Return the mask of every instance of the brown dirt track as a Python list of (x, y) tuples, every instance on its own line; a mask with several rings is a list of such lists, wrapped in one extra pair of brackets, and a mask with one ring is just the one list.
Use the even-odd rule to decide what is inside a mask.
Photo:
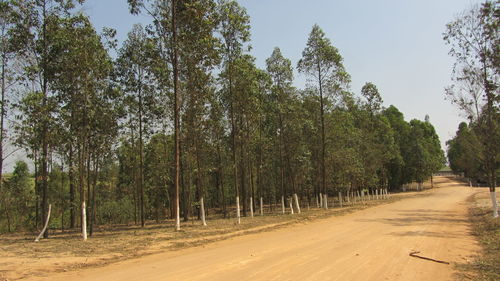
[[(467, 218), (467, 197), (478, 191), (445, 178), (437, 178), (436, 182), (437, 188), (429, 192), (428, 196), (405, 199), (389, 204), (381, 205), (339, 217), (333, 217), (288, 227), (269, 232), (247, 235), (203, 246), (172, 252), (152, 255), (125, 261), (99, 268), (91, 268), (41, 277), (32, 277), (33, 280), (195, 280), (455, 280), (454, 263), (465, 263), (480, 250), (478, 244), (470, 234)], [(408, 256), (412, 250), (421, 251), (420, 255), (453, 263), (447, 265)]]

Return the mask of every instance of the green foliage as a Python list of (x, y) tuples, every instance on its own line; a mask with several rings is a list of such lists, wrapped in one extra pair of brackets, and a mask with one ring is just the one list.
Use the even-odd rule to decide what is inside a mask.
[(0, 191), (0, 206), (1, 210), (0, 215), (0, 232), (7, 232), (31, 229), (29, 218), (33, 209), (31, 203), (34, 196), (34, 189), (32, 180), (29, 172), (28, 165), (22, 161), (17, 161), (11, 177), (5, 182), (4, 182)]
[(131, 222), (134, 218), (134, 204), (132, 200), (127, 196), (115, 201), (113, 200), (103, 202), (100, 208), (100, 212), (99, 214), (101, 224), (125, 224)]

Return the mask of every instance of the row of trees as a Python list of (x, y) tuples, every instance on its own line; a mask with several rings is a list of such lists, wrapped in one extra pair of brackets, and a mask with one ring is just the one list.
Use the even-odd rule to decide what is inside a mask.
[(498, 217), (498, 208), (495, 190), (500, 169), (500, 97), (499, 92), (500, 70), (500, 37), (498, 32), (500, 24), (500, 1), (487, 1), (466, 11), (448, 24), (443, 38), (451, 48), (450, 53), (456, 60), (452, 73), (453, 85), (446, 89), (446, 94), (449, 99), (460, 108), (469, 120), (469, 123), (461, 123), (455, 137), (447, 142), (449, 163), (453, 171), (462, 173), (473, 180), (487, 183), (490, 189), (494, 217)]
[[(2, 50), (6, 55), (2, 81), (15, 81), (14, 86), (2, 88), (2, 94), (9, 98), (13, 92), (22, 92), (22, 98), (12, 106), (9, 116), (15, 115), (14, 130), (17, 144), (27, 150), (35, 165), (35, 184), (31, 211), (33, 227), (42, 226), (50, 202), (59, 219), (53, 220), (53, 225), (63, 228), (88, 227), (91, 236), (96, 224), (135, 222), (144, 226), (148, 219), (174, 218), (179, 229), (181, 216), (186, 220), (196, 216), (205, 224), (206, 207), (225, 217), (253, 216), (256, 207), (281, 205), (282, 213), (288, 205), (299, 211), (302, 204), (317, 204), (327, 209), (328, 196), (360, 190), (384, 188), (396, 189), (411, 181), (422, 182), (443, 165), (444, 159), (437, 136), (429, 120), (406, 122), (396, 107), (383, 108), (381, 95), (374, 84), (366, 83), (359, 98), (349, 90), (350, 76), (345, 69), (340, 53), (317, 25), (313, 27), (297, 69), (311, 81), (305, 90), (293, 87), (293, 65), (276, 47), (266, 61), (266, 69), (259, 69), (249, 52), (250, 20), (244, 8), (235, 1), (193, 0), (186, 1), (128, 0), (131, 12), (148, 14), (153, 21), (145, 27), (136, 24), (119, 49), (112, 30), (106, 28), (102, 34), (97, 34), (87, 16), (71, 12), (83, 0), (2, 1), (3, 25)], [(0, 214), (0, 227), (5, 229), (6, 217)], [(12, 189), (2, 185), (1, 192), (11, 193)], [(114, 48), (117, 54), (115, 60), (109, 55)], [(0, 201), (6, 209), (11, 205)]]

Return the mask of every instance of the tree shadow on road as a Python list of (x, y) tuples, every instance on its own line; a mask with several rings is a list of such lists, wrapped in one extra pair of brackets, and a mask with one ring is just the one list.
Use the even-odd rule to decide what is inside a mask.
[[(394, 215), (390, 217), (371, 219), (360, 219), (357, 221), (365, 222), (380, 223), (398, 227), (418, 226), (424, 229), (428, 226), (433, 226), (450, 224), (457, 225), (468, 225), (468, 220), (458, 215), (451, 211), (444, 211), (428, 209), (417, 209), (413, 210), (394, 210)], [(463, 235), (463, 233), (454, 233), (434, 231), (418, 230), (413, 230), (411, 231), (393, 232), (389, 233), (390, 235), (401, 236), (425, 236), (430, 237), (451, 238)]]

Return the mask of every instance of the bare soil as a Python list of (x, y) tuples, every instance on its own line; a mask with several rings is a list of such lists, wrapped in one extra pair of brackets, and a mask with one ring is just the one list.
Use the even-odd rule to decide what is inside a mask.
[[(205, 229), (197, 223), (183, 224), (183, 232), (173, 232), (171, 225), (152, 225), (145, 229), (132, 229), (100, 231), (90, 240), (83, 243), (75, 233), (63, 235), (36, 244), (30, 239), (13, 236), (0, 236), (0, 280), (73, 280), (454, 280), (456, 271), (453, 264), (468, 262), (472, 254), (478, 251), (479, 246), (470, 233), (470, 226), (467, 219), (467, 197), (480, 191), (445, 178), (436, 178), (435, 183), (438, 188), (415, 194), (396, 195), (389, 201), (372, 201), (367, 205), (324, 211), (308, 211), (301, 215), (271, 216), (244, 219), (242, 226), (234, 225), (234, 220), (212, 220)], [(408, 256), (411, 251), (420, 251), (420, 255), (453, 263), (448, 265)]]

